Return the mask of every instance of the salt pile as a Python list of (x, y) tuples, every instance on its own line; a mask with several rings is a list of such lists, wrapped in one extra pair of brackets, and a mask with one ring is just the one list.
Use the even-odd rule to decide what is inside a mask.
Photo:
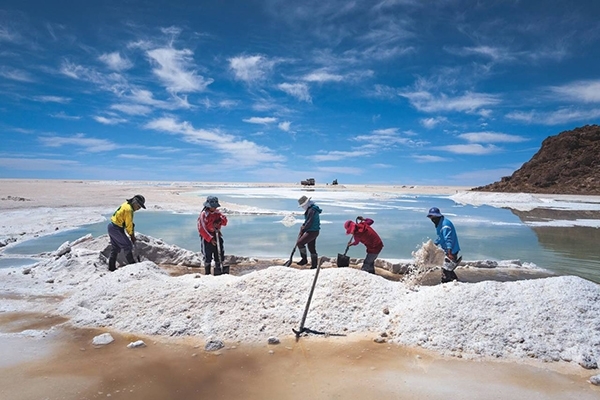
[[(488, 356), (513, 359), (534, 358), (542, 360), (575, 362), (590, 369), (600, 363), (600, 286), (582, 278), (568, 276), (511, 282), (454, 283), (424, 287), (395, 282), (351, 268), (326, 268), (321, 270), (305, 325), (314, 330), (339, 334), (365, 333), (379, 336), (384, 333), (388, 342), (431, 349), (443, 354), (471, 358)], [(69, 317), (72, 324), (81, 327), (103, 327), (124, 332), (169, 336), (192, 336), (229, 342), (266, 342), (268, 338), (292, 336), (292, 329), (299, 326), (315, 271), (275, 266), (241, 276), (222, 275), (218, 277), (190, 274), (173, 277), (153, 261), (143, 261), (108, 273), (101, 253), (108, 245), (106, 237), (95, 239), (87, 237), (66, 246), (46, 260), (26, 270), (8, 269), (0, 270), (0, 289), (13, 293), (15, 298), (3, 301), (0, 311), (31, 311), (31, 307)], [(156, 258), (182, 264), (198, 262), (194, 253), (153, 240), (147, 242)], [(22, 295), (65, 296), (58, 303), (18, 301)]]

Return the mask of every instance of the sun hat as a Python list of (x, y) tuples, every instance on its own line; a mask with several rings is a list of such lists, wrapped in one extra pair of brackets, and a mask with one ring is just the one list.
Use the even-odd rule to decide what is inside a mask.
[(353, 234), (355, 230), (356, 224), (356, 223), (350, 220), (348, 220), (344, 223), (344, 227), (346, 230), (346, 234)]
[(432, 217), (441, 217), (443, 216), (440, 211), (439, 208), (435, 207), (431, 207), (428, 212), (427, 217), (431, 218)]
[(298, 201), (299, 207), (303, 207), (311, 198), (306, 197), (308, 196), (303, 196), (298, 199)]
[(141, 208), (146, 209), (145, 204), (145, 199), (143, 195), (137, 194), (132, 198), (128, 200), (131, 203), (136, 202)]
[(205, 207), (213, 208), (217, 208), (221, 206), (220, 205), (216, 196), (208, 196), (206, 200), (203, 205)]

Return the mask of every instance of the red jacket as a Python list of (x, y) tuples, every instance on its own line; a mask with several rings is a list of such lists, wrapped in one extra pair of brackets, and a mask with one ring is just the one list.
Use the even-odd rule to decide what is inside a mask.
[(223, 226), (226, 226), (228, 221), (226, 217), (217, 210), (211, 213), (208, 209), (204, 209), (200, 214), (197, 221), (197, 226), (199, 234), (202, 238), (208, 242), (212, 241), (215, 235), (215, 228), (219, 229)]
[(354, 242), (349, 245), (353, 246), (362, 243), (366, 246), (366, 250), (368, 254), (379, 254), (384, 246), (382, 240), (372, 227), (370, 225), (374, 222), (371, 218), (366, 218), (366, 219), (357, 224), (353, 235), (354, 237)]

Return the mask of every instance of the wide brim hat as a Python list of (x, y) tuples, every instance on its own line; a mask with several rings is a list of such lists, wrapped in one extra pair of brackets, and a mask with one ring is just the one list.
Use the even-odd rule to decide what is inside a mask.
[(208, 196), (206, 201), (204, 202), (203, 206), (206, 207), (212, 208), (216, 208), (220, 207), (220, 205), (217, 197), (213, 196)]
[(428, 218), (435, 217), (441, 217), (443, 216), (440, 211), (437, 207), (432, 207), (429, 211), (427, 215)]
[(346, 231), (346, 234), (353, 234), (355, 230), (356, 226), (356, 223), (350, 220), (349, 220), (345, 222), (344, 227)]
[(302, 196), (302, 197), (298, 199), (298, 202), (299, 206), (297, 207), (302, 207), (308, 203), (308, 202), (312, 199), (306, 196)]

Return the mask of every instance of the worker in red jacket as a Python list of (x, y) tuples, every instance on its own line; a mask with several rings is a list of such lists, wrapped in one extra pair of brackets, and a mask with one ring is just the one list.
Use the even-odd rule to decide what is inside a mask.
[(221, 227), (226, 226), (228, 221), (225, 215), (221, 214), (218, 208), (220, 205), (216, 196), (208, 196), (206, 201), (203, 205), (204, 207), (199, 216), (197, 222), (197, 226), (201, 241), (201, 251), (204, 257), (205, 274), (210, 276), (211, 270), (211, 263), (214, 255), (215, 263), (214, 276), (222, 274), (222, 265), (224, 257), (224, 253), (223, 238), (220, 232)]
[(361, 270), (371, 273), (375, 273), (374, 263), (382, 249), (384, 245), (381, 239), (374, 229), (370, 226), (375, 222), (371, 219), (358, 216), (355, 222), (349, 220), (345, 222), (344, 227), (346, 230), (346, 234), (352, 234), (353, 238), (348, 242), (348, 246), (353, 246), (362, 243), (366, 246), (367, 253), (362, 266)]

